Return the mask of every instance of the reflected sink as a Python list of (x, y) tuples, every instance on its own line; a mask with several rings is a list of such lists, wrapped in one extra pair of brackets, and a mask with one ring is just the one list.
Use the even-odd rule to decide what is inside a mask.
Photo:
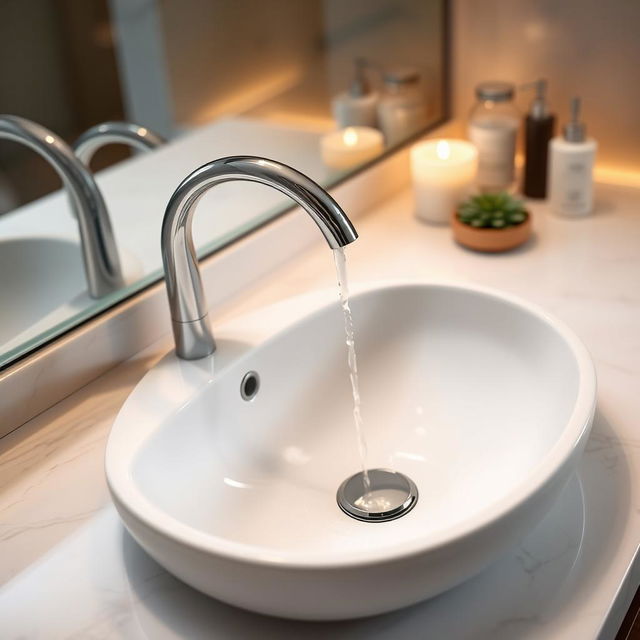
[[(0, 240), (0, 298), (3, 303), (0, 307), (0, 353), (8, 351), (63, 322), (96, 303), (88, 294), (79, 242), (63, 238), (40, 236)], [(141, 272), (138, 260), (122, 251), (123, 269), (128, 280), (138, 278)]]
[[(396, 469), (415, 481), (420, 495), (416, 507), (403, 517), (387, 522), (360, 522), (340, 511), (335, 492), (343, 480), (359, 470), (341, 310), (332, 295), (310, 295), (273, 306), (217, 330), (218, 351), (199, 361), (183, 361), (170, 354), (145, 376), (122, 407), (109, 436), (105, 470), (112, 496), (125, 525), (143, 548), (179, 579), (220, 600), (266, 614), (303, 619), (339, 619), (371, 615), (403, 607), (439, 593), (474, 575), (519, 541), (545, 515), (571, 475), (587, 439), (595, 405), (595, 377), (590, 357), (578, 339), (564, 326), (535, 307), (503, 294), (461, 286), (410, 283), (365, 287), (352, 298), (369, 466)], [(252, 400), (244, 400), (240, 387), (247, 372), (257, 372), (261, 384)]]
[(43, 237), (19, 238), (0, 242), (0, 292), (3, 299), (12, 303), (2, 305), (0, 320), (0, 343), (4, 343), (18, 334), (27, 326), (36, 322), (60, 305), (69, 301), (86, 288), (80, 247), (78, 243), (63, 239)]

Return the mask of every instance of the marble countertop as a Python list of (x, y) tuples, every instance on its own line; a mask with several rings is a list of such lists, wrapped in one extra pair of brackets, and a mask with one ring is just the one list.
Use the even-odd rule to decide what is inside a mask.
[[(634, 563), (640, 540), (640, 256), (640, 189), (598, 185), (596, 215), (582, 219), (559, 219), (548, 214), (543, 203), (531, 203), (536, 233), (530, 244), (508, 254), (489, 256), (470, 252), (452, 243), (449, 228), (422, 225), (413, 218), (411, 193), (404, 191), (356, 222), (361, 238), (347, 251), (351, 281), (409, 278), (470, 282), (500, 288), (539, 304), (566, 322), (581, 337), (593, 355), (599, 380), (598, 409), (591, 438), (577, 472), (550, 513), (522, 543), (477, 577), (443, 595), (409, 609), (367, 620), (317, 624), (283, 621), (244, 612), (209, 599), (177, 581), (157, 565), (127, 536), (109, 500), (103, 473), (104, 449), (110, 426), (122, 402), (146, 370), (171, 347), (170, 336), (70, 396), (0, 441), (0, 623), (2, 638), (374, 638), (520, 639), (525, 638), (612, 639), (640, 579), (640, 563)], [(319, 238), (318, 244), (231, 301), (213, 320), (218, 323), (289, 296), (332, 286), (335, 281), (332, 258)]]

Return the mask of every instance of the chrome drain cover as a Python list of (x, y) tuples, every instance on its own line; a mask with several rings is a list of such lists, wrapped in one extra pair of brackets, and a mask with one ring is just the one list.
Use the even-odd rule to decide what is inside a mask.
[(359, 520), (369, 522), (381, 522), (396, 519), (408, 513), (415, 505), (418, 499), (418, 491), (414, 482), (402, 473), (390, 469), (368, 469), (368, 474), (370, 482), (370, 490), (366, 492), (365, 487), (364, 472), (359, 472), (348, 478), (340, 485), (337, 494), (337, 501), (340, 508), (348, 515)]

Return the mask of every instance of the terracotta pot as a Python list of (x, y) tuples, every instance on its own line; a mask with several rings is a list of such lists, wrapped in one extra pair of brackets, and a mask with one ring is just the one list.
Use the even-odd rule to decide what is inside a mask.
[(515, 226), (507, 227), (503, 229), (481, 228), (475, 228), (461, 222), (455, 213), (452, 218), (452, 227), (455, 240), (462, 245), (471, 249), (484, 252), (497, 252), (506, 251), (519, 246), (528, 240), (531, 234), (531, 217), (529, 213), (525, 221)]

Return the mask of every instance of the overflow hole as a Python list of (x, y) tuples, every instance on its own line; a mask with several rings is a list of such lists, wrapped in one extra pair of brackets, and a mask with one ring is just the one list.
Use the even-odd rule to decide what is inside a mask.
[(242, 400), (248, 401), (252, 400), (257, 395), (260, 385), (260, 378), (256, 371), (251, 371), (246, 373), (242, 380), (240, 389)]

